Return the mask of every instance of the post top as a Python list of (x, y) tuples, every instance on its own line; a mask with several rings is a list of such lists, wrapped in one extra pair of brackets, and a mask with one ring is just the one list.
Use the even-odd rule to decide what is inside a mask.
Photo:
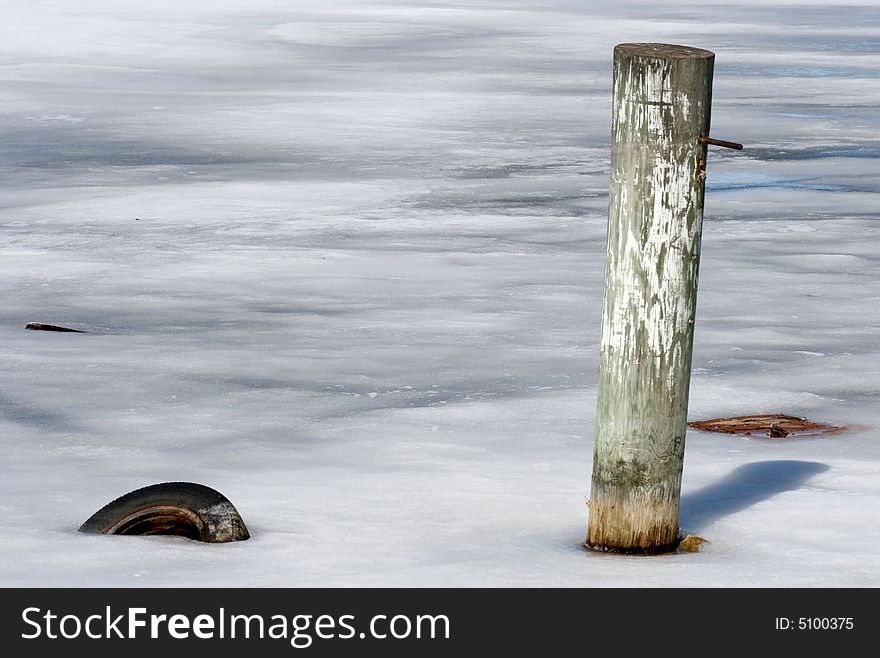
[(624, 53), (640, 56), (652, 57), (660, 59), (705, 59), (714, 57), (714, 53), (704, 49), (693, 47), (673, 44), (653, 43), (623, 43), (615, 46), (614, 51)]

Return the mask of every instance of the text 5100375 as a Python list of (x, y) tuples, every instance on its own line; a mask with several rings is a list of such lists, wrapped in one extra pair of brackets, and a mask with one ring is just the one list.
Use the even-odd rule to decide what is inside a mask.
[(775, 620), (775, 630), (827, 630), (834, 631), (854, 629), (854, 619), (851, 617), (799, 617), (795, 618), (783, 617), (777, 617)]

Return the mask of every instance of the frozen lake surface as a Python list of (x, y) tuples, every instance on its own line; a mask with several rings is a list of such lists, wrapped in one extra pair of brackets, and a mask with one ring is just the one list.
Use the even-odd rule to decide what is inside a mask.
[[(880, 28), (876, 3), (728, 3), (472, 2), (92, 1), (4, 3), (0, 40), (0, 295), (1, 585), (8, 586), (825, 587), (880, 587)], [(682, 488), (681, 529), (708, 539), (701, 551), (644, 558), (584, 551), (592, 458), (610, 150), (612, 48), (627, 41), (675, 42), (716, 52), (712, 136), (746, 144), (743, 152), (710, 149), (689, 418), (694, 420), (751, 413), (786, 413), (849, 428), (839, 435), (782, 441), (689, 431)], [(140, 486), (179, 479), (216, 487), (236, 505), (253, 535), (247, 542), (207, 544), (176, 538), (84, 535), (76, 528), (109, 500)], [(75, 327), (86, 334), (24, 331), (30, 320)]]

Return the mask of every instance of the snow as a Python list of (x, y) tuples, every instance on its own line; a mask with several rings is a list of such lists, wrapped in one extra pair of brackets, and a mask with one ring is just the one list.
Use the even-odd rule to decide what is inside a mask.
[[(880, 382), (880, 164), (880, 62), (876, 2), (766, 2), (476, 2), (219, 0), (210, 2), (44, 0), (4, 4), (0, 34), (0, 295), (0, 451), (0, 582), (3, 586), (168, 587), (527, 587), (875, 587), (880, 585)], [(699, 552), (640, 558), (584, 550), (593, 443), (610, 145), (612, 48), (628, 40), (679, 43), (716, 52), (711, 135), (746, 144), (742, 152), (710, 148), (689, 419), (778, 411), (849, 428), (839, 435), (783, 440), (688, 432), (682, 488), (681, 530), (708, 539)], [(210, 545), (179, 538), (85, 535), (76, 528), (109, 500), (149, 483), (190, 480), (216, 488), (236, 505), (253, 536), (248, 541)], [(32, 321), (76, 327), (86, 334), (23, 330)]]

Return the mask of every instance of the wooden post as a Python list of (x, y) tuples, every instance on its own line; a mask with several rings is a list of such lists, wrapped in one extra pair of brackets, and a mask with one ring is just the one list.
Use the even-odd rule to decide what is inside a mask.
[(627, 553), (658, 553), (674, 550), (680, 537), (678, 522), (681, 478), (683, 465), (704, 196), (706, 144), (700, 139), (709, 132), (714, 53), (701, 49), (669, 44), (625, 43), (614, 48), (611, 178), (597, 405), (597, 419), (586, 546), (591, 549)]

